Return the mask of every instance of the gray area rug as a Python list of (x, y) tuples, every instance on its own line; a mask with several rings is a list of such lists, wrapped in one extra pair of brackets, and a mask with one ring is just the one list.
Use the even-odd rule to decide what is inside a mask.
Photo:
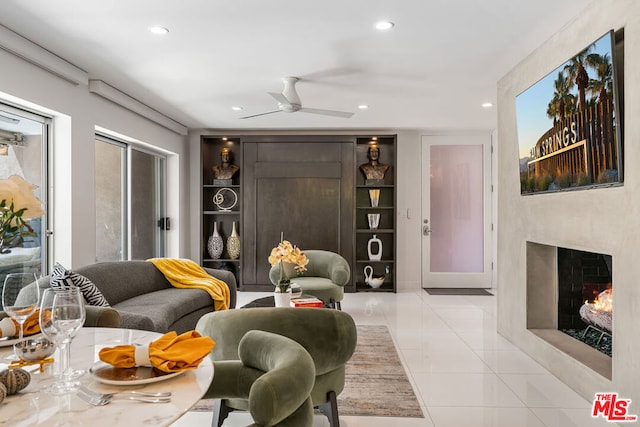
[[(345, 389), (338, 397), (338, 411), (340, 415), (348, 416), (378, 416), (423, 418), (424, 416), (400, 360), (387, 327), (382, 325), (358, 325), (358, 343), (354, 354), (346, 367)], [(202, 399), (191, 411), (211, 411), (213, 406), (213, 399)]]
[(339, 415), (406, 417), (423, 418), (424, 416), (402, 365), (387, 327), (380, 325), (358, 325), (358, 343), (354, 354), (346, 367), (346, 378), (344, 391), (338, 396)]
[(493, 294), (484, 289), (474, 288), (422, 288), (430, 295), (449, 295), (472, 296), (494, 296)]

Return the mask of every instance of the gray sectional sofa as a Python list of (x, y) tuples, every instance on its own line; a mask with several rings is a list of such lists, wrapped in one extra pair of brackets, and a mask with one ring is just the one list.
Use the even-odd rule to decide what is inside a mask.
[[(172, 286), (163, 275), (150, 261), (122, 261), (97, 263), (72, 270), (91, 280), (102, 293), (112, 307), (103, 307), (87, 306), (87, 326), (98, 323), (96, 319), (116, 310), (120, 317), (120, 327), (153, 331), (163, 333), (174, 330), (179, 333), (194, 329), (201, 316), (214, 310), (214, 304), (209, 294), (203, 290), (193, 289), (179, 289)], [(204, 268), (207, 273), (227, 283), (230, 291), (230, 308), (236, 308), (236, 279), (230, 271)], [(40, 280), (41, 288), (49, 287), (49, 275)]]

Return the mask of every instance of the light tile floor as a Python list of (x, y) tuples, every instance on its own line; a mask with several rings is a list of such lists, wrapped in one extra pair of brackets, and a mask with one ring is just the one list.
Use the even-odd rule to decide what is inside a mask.
[[(407, 418), (340, 416), (341, 425), (345, 427), (375, 427), (382, 426), (415, 427), (587, 427), (612, 425), (601, 418), (593, 419), (590, 415), (591, 403), (580, 396), (496, 332), (496, 296), (431, 296), (423, 291), (392, 293), (364, 293), (346, 294), (341, 308), (353, 316), (357, 324), (386, 325), (389, 329), (403, 364), (425, 415), (423, 419)], [(211, 426), (211, 413), (188, 412), (173, 427)], [(244, 426), (252, 421), (246, 414), (232, 414), (224, 425), (229, 427)], [(239, 293), (238, 306), (268, 294), (256, 293)], [(314, 427), (329, 426), (325, 417), (316, 416)]]

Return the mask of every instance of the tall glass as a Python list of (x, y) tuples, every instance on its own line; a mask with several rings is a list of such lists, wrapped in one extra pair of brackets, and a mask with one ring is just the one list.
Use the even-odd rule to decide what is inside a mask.
[(75, 335), (84, 323), (86, 315), (83, 296), (78, 288), (69, 288), (71, 289), (59, 290), (54, 291), (53, 301), (51, 307), (51, 317), (50, 321), (56, 334), (55, 342), (58, 343), (60, 350), (60, 363), (61, 380), (53, 384), (48, 390), (54, 393), (59, 394), (74, 392), (78, 389), (79, 383), (73, 379), (77, 376), (70, 366), (70, 345)]
[[(35, 273), (10, 273), (5, 278), (2, 293), (2, 304), (5, 312), (18, 323), (19, 327), (18, 335), (20, 342), (23, 338), (23, 325), (27, 318), (35, 312), (39, 302), (39, 287), (37, 283), (37, 277)], [(28, 289), (24, 289), (28, 286), (36, 283)]]
[[(61, 347), (64, 336), (56, 329), (53, 323), (51, 314), (53, 307), (53, 303), (56, 291), (50, 288), (44, 289), (44, 290), (40, 299), (39, 321), (40, 329), (43, 335), (54, 344), (57, 348)], [(53, 370), (56, 377), (62, 377), (60, 358), (57, 358), (55, 362), (58, 368)], [(84, 374), (84, 371), (73, 370), (72, 378), (76, 378)]]

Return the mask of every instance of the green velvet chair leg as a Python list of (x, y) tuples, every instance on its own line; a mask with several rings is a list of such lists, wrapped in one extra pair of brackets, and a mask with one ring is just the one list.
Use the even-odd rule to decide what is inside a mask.
[(338, 414), (337, 401), (337, 397), (335, 391), (330, 391), (327, 395), (327, 401), (324, 403), (318, 406), (319, 411), (327, 417), (329, 422), (330, 427), (338, 427), (340, 426)]

